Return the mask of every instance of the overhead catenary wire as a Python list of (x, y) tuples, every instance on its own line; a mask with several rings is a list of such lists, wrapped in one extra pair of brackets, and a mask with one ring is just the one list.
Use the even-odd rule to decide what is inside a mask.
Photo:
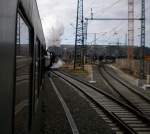
[[(123, 26), (125, 24), (124, 21), (120, 21), (120, 23), (116, 25), (115, 27), (112, 28), (113, 28), (105, 32), (106, 33), (105, 36), (107, 35), (108, 33), (111, 34), (111, 33), (114, 34), (114, 32), (118, 32), (119, 30), (117, 30), (119, 28), (120, 29), (121, 26)], [(112, 35), (109, 35), (109, 37), (107, 37), (107, 39), (105, 39), (105, 42), (108, 42), (109, 39), (112, 39), (110, 38)], [(102, 36), (100, 38), (97, 38), (98, 41)], [(92, 43), (93, 41), (91, 42), (90, 43)], [(125, 33), (123, 33), (124, 35)], [(113, 33), (112, 32), (113, 32)], [(103, 36), (104, 37), (104, 36)], [(89, 42), (88, 43), (89, 43)]]
[[(119, 6), (119, 3), (124, 2), (120, 0), (116, 0), (116, 1), (112, 3), (108, 6), (107, 6), (102, 9), (103, 11), (100, 13), (102, 14), (106, 12), (107, 12), (118, 4)], [(136, 8), (137, 11), (136, 12), (140, 10), (138, 10), (137, 9), (138, 8), (139, 8), (140, 5), (138, 5), (142, 2), (138, 0), (135, 0), (135, 8)], [(147, 11), (150, 7), (150, 5), (148, 8), (147, 6), (145, 10)], [(118, 28), (120, 29), (118, 31), (121, 29), (123, 28)], [(140, 15), (139, 19), (141, 17)], [(125, 32), (127, 31), (123, 31)], [(93, 1), (93, 3), (94, 3), (94, 2)], [(105, 12), (105, 10), (106, 10), (106, 11)], [(96, 15), (97, 15), (97, 14), (96, 13)], [(122, 20), (122, 22), (123, 22), (123, 21)], [(147, 33), (147, 30), (146, 31)], [(122, 32), (122, 34), (123, 34), (123, 33)], [(126, 33), (124, 33), (124, 34), (125, 34)]]
[(99, 16), (107, 12), (114, 7), (119, 3), (122, 1), (120, 0), (116, 0), (116, 1), (106, 7), (103, 8), (100, 12), (100, 14), (96, 14)]

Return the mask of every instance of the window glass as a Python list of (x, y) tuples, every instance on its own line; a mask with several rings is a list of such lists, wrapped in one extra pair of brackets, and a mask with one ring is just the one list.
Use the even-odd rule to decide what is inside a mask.
[(28, 133), (29, 123), (29, 113), (30, 109), (29, 105), (30, 101), (30, 94), (32, 90), (32, 55), (31, 51), (32, 47), (31, 38), (31, 31), (23, 16), (18, 13), (17, 18), (17, 23), (16, 42), (16, 89), (15, 94), (16, 92), (15, 101), (15, 134), (23, 134)]
[(35, 91), (34, 89), (35, 93), (34, 91), (35, 97), (35, 109), (36, 107), (38, 102), (39, 94), (40, 87), (41, 83), (41, 47), (39, 39), (37, 37), (36, 42), (35, 55), (36, 55), (35, 58)]
[(29, 53), (30, 47), (29, 49), (30, 45), (30, 41), (29, 37), (30, 39), (29, 35), (30, 35), (29, 29), (25, 22), (19, 14), (18, 13), (17, 22), (18, 22), (17, 25), (17, 44), (16, 42), (17, 46), (17, 55), (20, 56), (30, 56), (30, 51)]

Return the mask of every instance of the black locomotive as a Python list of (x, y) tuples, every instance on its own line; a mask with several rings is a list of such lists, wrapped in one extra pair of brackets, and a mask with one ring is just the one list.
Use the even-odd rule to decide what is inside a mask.
[(36, 0), (1, 0), (0, 3), (0, 103), (1, 107), (0, 112), (0, 133), (3, 134), (34, 134), (32, 133), (38, 134), (40, 127), (38, 127), (40, 123), (39, 116), (40, 113), (39, 110), (41, 106), (41, 94), (43, 87), (45, 63), (44, 56), (46, 52), (45, 40), (42, 28), (42, 26), (37, 5)]

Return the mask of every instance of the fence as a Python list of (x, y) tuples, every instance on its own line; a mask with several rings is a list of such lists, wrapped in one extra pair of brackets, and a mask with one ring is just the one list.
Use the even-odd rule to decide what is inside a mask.
[[(131, 71), (134, 76), (139, 77), (140, 71), (140, 60), (134, 60), (130, 61), (127, 59), (116, 59), (116, 66), (120, 68), (121, 69), (122, 69), (126, 70)], [(145, 61), (145, 67), (144, 68), (145, 76), (148, 75), (150, 75), (150, 61)]]

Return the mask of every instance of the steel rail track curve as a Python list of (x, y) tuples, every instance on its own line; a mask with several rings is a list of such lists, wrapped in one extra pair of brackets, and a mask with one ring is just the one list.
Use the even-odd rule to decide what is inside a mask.
[(150, 101), (146, 98), (137, 92), (133, 91), (133, 89), (132, 89), (126, 84), (124, 82), (117, 78), (109, 72), (104, 68), (101, 67), (99, 70), (100, 73), (105, 80), (119, 95), (130, 105), (137, 110), (143, 114), (145, 114), (146, 117), (150, 119)]
[(107, 71), (105, 67), (104, 66), (104, 70), (115, 79), (121, 83), (123, 85), (129, 89), (136, 94), (140, 96), (148, 102), (150, 103), (150, 98), (147, 96), (146, 96), (142, 93), (129, 85), (120, 79), (111, 74), (108, 70)]
[(111, 119), (117, 123), (123, 130), (124, 128), (125, 133), (132, 134), (130, 133), (135, 134), (150, 133), (149, 122), (150, 121), (137, 111), (127, 105), (120, 102), (111, 96), (107, 95), (106, 94), (99, 91), (94, 87), (89, 85), (90, 84), (85, 84), (85, 82), (73, 78), (63, 73), (61, 73), (57, 71), (54, 72), (54, 74), (68, 82), (79, 90), (83, 93), (84, 93), (86, 97), (87, 97), (98, 107), (107, 113)]

